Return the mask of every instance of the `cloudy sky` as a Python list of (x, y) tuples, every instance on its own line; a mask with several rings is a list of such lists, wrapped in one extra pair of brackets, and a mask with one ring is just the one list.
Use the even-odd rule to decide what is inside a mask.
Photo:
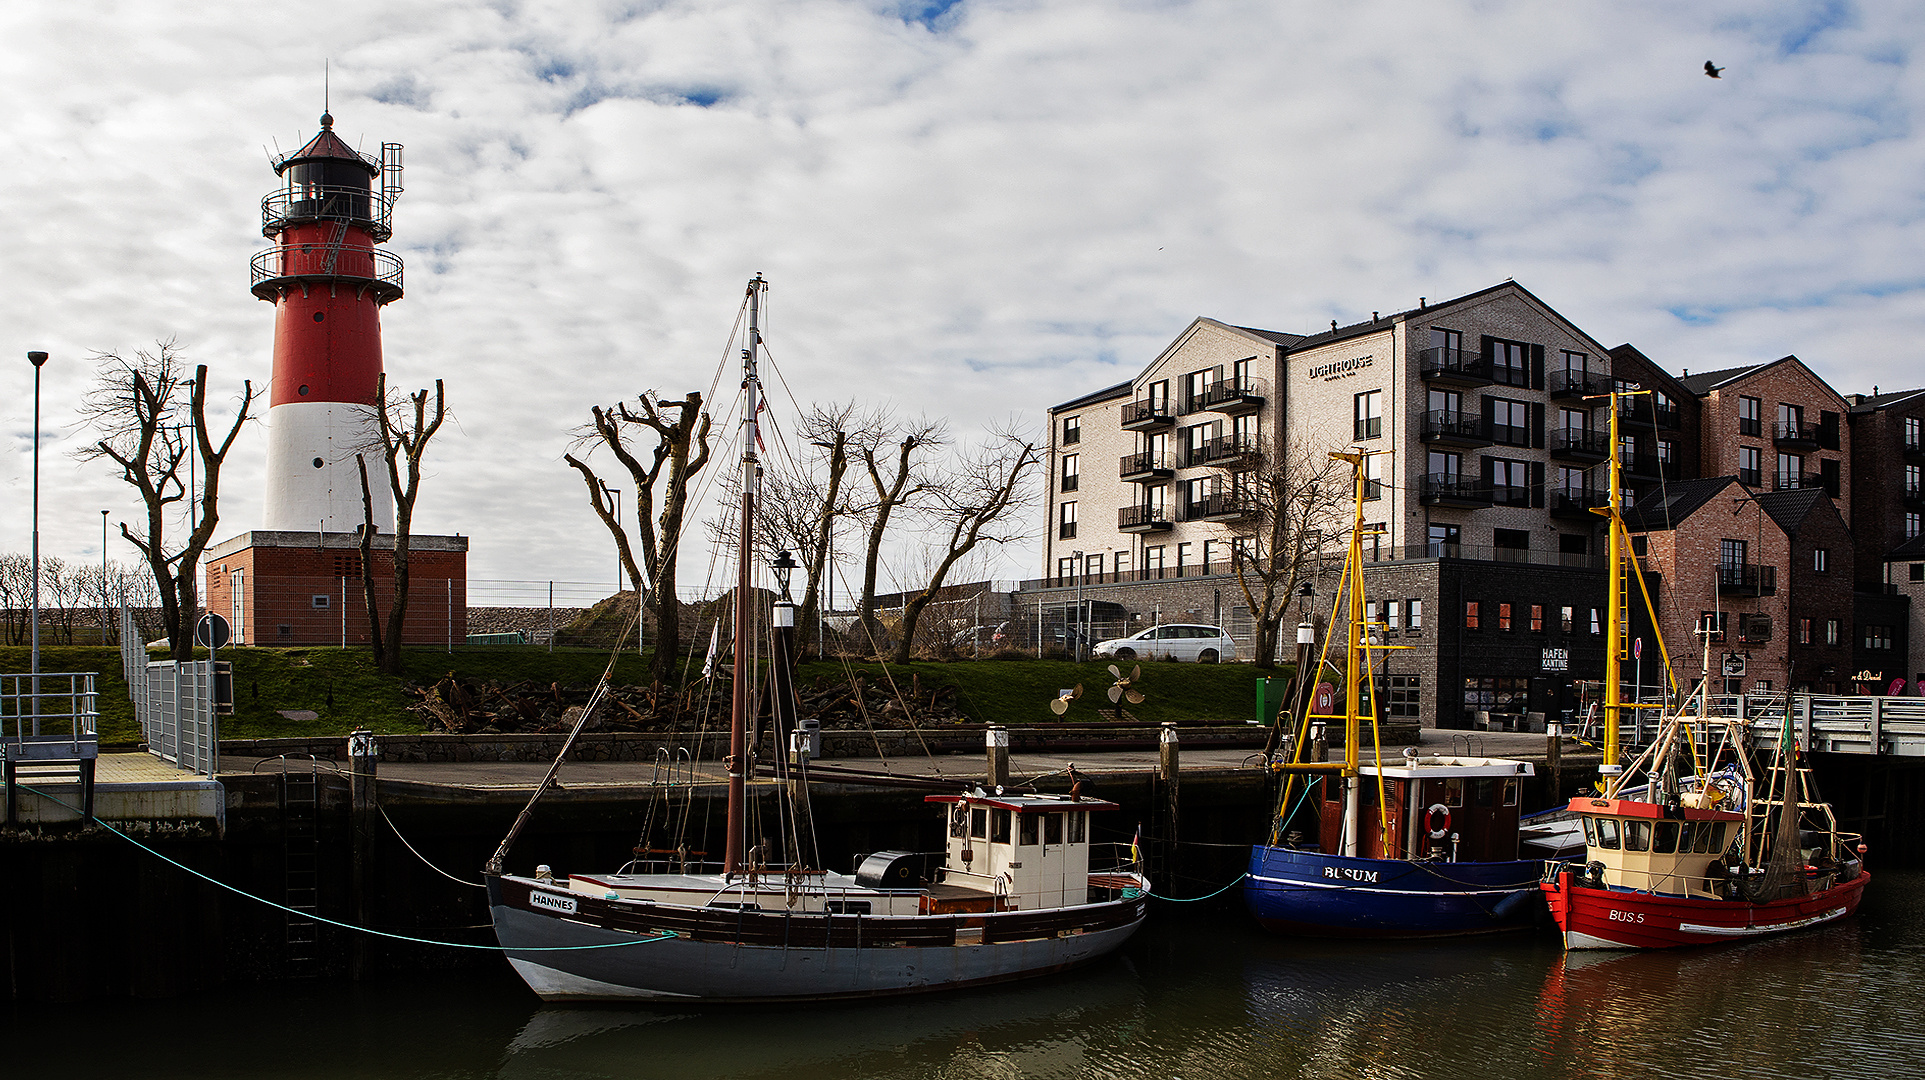
[[(45, 348), (42, 550), (97, 560), (100, 510), (136, 507), (114, 475), (70, 457), (90, 353), (174, 338), (225, 395), (268, 375), (273, 310), (247, 292), (262, 195), (276, 185), (265, 152), (294, 149), (315, 131), (327, 61), (338, 132), (369, 151), (403, 142), (408, 168), (392, 248), (407, 261), (407, 297), (384, 312), (387, 369), (398, 387), (446, 379), (459, 424), (435, 443), (416, 528), (472, 535), (471, 577), (488, 580), (612, 581), (612, 552), (561, 455), (589, 407), (653, 389), (673, 398), (711, 383), (747, 278), (768, 275), (777, 404), (848, 399), (946, 418), (964, 435), (1016, 415), (1040, 429), (1048, 405), (1130, 376), (1197, 315), (1299, 333), (1516, 278), (1606, 344), (1630, 341), (1676, 372), (1800, 355), (1844, 393), (1925, 383), (1925, 226), (1921, 222), (1924, 7), (1913, 3), (1639, 2), (904, 0), (252, 4), (19, 0), (0, 8), (0, 211), (6, 219), (0, 384), (2, 551), (28, 548), (32, 382), (24, 351)], [(222, 536), (256, 526), (265, 438), (257, 427), (244, 436), (226, 475)], [(1037, 575), (1033, 547), (1000, 568), (1009, 577)]]

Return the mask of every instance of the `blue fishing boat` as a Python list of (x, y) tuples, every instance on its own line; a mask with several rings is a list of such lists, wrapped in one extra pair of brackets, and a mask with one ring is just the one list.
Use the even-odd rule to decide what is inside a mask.
[[(1343, 627), (1344, 712), (1299, 707), (1297, 731), (1273, 769), (1284, 777), (1267, 844), (1253, 846), (1244, 890), (1247, 906), (1261, 925), (1275, 932), (1314, 936), (1390, 938), (1465, 935), (1525, 928), (1543, 910), (1538, 898), (1543, 858), (1520, 858), (1519, 808), (1522, 779), (1534, 774), (1530, 762), (1491, 757), (1424, 755), (1406, 748), (1400, 760), (1385, 762), (1378, 737), (1374, 695), (1368, 695), (1380, 658), (1396, 646), (1382, 644), (1382, 627), (1368, 622), (1361, 574), (1366, 452), (1334, 452), (1331, 457), (1350, 463), (1356, 495), (1349, 550), (1329, 625), (1332, 640)], [(1340, 723), (1344, 734), (1343, 761), (1312, 760), (1311, 748), (1324, 745), (1320, 732)], [(1325, 641), (1319, 667), (1333, 664), (1334, 640)], [(1367, 739), (1373, 755), (1367, 763), (1361, 749)], [(1314, 681), (1300, 673), (1300, 686)]]

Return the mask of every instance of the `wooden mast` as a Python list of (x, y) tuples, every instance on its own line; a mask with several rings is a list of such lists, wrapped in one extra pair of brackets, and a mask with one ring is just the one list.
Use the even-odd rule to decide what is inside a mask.
[(744, 414), (741, 423), (742, 446), (736, 588), (734, 598), (730, 730), (730, 753), (726, 762), (728, 787), (724, 875), (741, 873), (746, 844), (746, 783), (754, 767), (746, 736), (753, 660), (750, 644), (753, 619), (751, 584), (754, 497), (759, 482), (758, 435), (759, 385), (757, 354), (759, 347), (759, 298), (767, 285), (759, 273), (747, 286), (749, 320), (743, 358)]

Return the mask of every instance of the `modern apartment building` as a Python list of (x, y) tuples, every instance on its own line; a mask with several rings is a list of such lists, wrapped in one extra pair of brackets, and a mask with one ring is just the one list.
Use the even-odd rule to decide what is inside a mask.
[(1899, 677), (1912, 679), (1914, 688), (1925, 683), (1925, 524), (1925, 388), (1882, 394), (1875, 387), (1872, 395), (1853, 395), (1848, 415), (1855, 502), (1853, 519), (1860, 628), (1857, 638), (1864, 653), (1858, 674), (1879, 675), (1887, 686)]

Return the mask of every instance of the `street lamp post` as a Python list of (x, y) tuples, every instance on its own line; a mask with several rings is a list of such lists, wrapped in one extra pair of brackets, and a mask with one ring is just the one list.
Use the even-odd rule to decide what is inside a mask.
[(29, 351), (28, 358), (34, 369), (34, 424), (32, 466), (33, 471), (32, 494), (32, 560), (31, 651), (30, 664), (32, 704), (32, 734), (39, 735), (40, 691), (40, 566), (38, 521), (39, 487), (41, 369), (50, 356), (44, 351)]
[(1082, 662), (1083, 632), (1083, 606), (1082, 593), (1085, 567), (1084, 552), (1074, 549), (1072, 556), (1076, 564), (1076, 606), (1075, 639), (1073, 656), (1076, 662)]
[(108, 638), (108, 620), (107, 616), (108, 584), (108, 519), (110, 511), (104, 508), (101, 512), (102, 518), (102, 574), (100, 585), (101, 645), (106, 646)]

